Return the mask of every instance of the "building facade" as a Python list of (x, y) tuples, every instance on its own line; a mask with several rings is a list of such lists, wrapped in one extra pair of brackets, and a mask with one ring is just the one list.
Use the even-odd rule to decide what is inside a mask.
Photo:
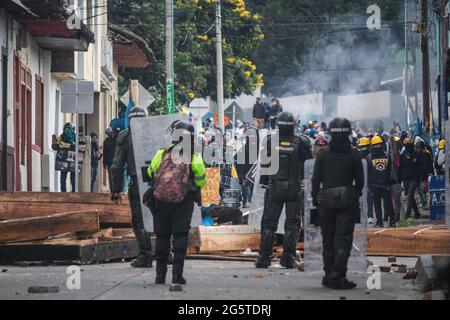
[[(107, 1), (99, 0), (47, 0), (43, 1), (25, 0), (7, 0), (0, 2), (0, 168), (0, 190), (17, 191), (60, 191), (59, 171), (55, 171), (55, 153), (51, 147), (53, 135), (60, 136), (65, 123), (69, 122), (75, 127), (77, 118), (75, 114), (61, 113), (61, 80), (80, 79), (92, 81), (94, 85), (94, 114), (80, 115), (78, 119), (78, 134), (87, 144), (84, 163), (79, 178), (79, 191), (90, 192), (90, 132), (98, 134), (100, 145), (105, 137), (104, 133), (111, 120), (117, 116), (118, 86), (118, 72), (119, 66), (114, 60), (114, 45), (108, 25), (107, 10)], [(94, 191), (108, 191), (106, 172), (100, 164), (99, 173)], [(149, 64), (149, 56), (142, 54), (146, 59)], [(133, 39), (128, 40), (133, 45)]]

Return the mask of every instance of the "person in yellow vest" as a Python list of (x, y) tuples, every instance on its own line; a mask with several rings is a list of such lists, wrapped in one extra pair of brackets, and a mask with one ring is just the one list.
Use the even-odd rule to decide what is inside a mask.
[[(154, 224), (156, 236), (156, 258), (157, 262), (155, 283), (164, 284), (166, 280), (167, 266), (170, 253), (170, 242), (173, 235), (173, 257), (172, 284), (187, 284), (183, 275), (184, 263), (188, 245), (188, 237), (195, 202), (201, 206), (200, 189), (207, 183), (205, 166), (202, 156), (194, 153), (194, 128), (190, 123), (178, 122), (173, 125), (173, 131), (182, 132), (181, 138), (173, 138), (171, 147), (167, 149), (159, 149), (151, 162), (147, 172), (153, 183), (153, 192), (154, 204), (152, 212), (154, 217)], [(192, 160), (180, 163), (174, 160), (175, 148), (181, 143), (186, 136), (190, 138), (191, 152), (187, 153), (182, 149), (183, 157)]]
[(438, 145), (438, 150), (436, 153), (434, 161), (435, 174), (438, 175), (445, 175), (445, 147), (446, 141), (441, 139)]

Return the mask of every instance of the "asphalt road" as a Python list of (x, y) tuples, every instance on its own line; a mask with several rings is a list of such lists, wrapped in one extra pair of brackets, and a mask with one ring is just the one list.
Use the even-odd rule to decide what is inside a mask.
[[(378, 300), (383, 299), (422, 299), (424, 295), (416, 289), (413, 280), (403, 280), (404, 273), (381, 273), (381, 289), (368, 290), (366, 284), (367, 274), (349, 274), (349, 278), (357, 282), (359, 288), (349, 291), (330, 290), (320, 287), (322, 273), (308, 273), (284, 269), (276, 265), (266, 270), (255, 269), (250, 262), (235, 262), (188, 260), (186, 263), (185, 276), (188, 282), (181, 292), (169, 291), (169, 285), (154, 285), (155, 269), (135, 269), (130, 267), (128, 263), (117, 263), (81, 266), (80, 289), (69, 290), (66, 283), (69, 276), (66, 272), (68, 266), (33, 266), (24, 267), (0, 266), (0, 299), (89, 299), (181, 299), (205, 300), (210, 299), (232, 300), (249, 299), (301, 299), (317, 299), (321, 300), (350, 299)], [(59, 293), (28, 293), (29, 286), (59, 286)], [(372, 258), (376, 265), (387, 264), (386, 258)], [(406, 261), (408, 267), (413, 266), (415, 259)], [(171, 280), (170, 269), (167, 281)]]

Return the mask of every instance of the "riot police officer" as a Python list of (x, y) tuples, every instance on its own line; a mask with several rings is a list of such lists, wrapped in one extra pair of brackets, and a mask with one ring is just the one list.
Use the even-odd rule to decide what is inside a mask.
[[(184, 266), (188, 245), (188, 236), (194, 208), (194, 203), (201, 205), (200, 190), (207, 182), (205, 165), (201, 155), (194, 153), (194, 127), (189, 123), (179, 121), (173, 124), (173, 130), (184, 133), (181, 137), (172, 136), (172, 146), (167, 150), (163, 148), (158, 150), (147, 170), (147, 174), (152, 178), (154, 191), (154, 207), (152, 211), (154, 217), (156, 237), (156, 255), (157, 263), (155, 284), (165, 284), (166, 280), (167, 267), (170, 251), (170, 241), (173, 236), (173, 253), (172, 284), (186, 284), (186, 280), (183, 276)], [(185, 190), (178, 181), (172, 177), (182, 174), (182, 165), (174, 165), (172, 158), (172, 149), (182, 143), (184, 138), (190, 139), (190, 151), (182, 150), (185, 163), (189, 162), (189, 178), (184, 181), (187, 185)], [(178, 201), (173, 201), (173, 196), (177, 197)]]
[(329, 123), (329, 131), (331, 135), (331, 143), (319, 153), (315, 163), (312, 181), (312, 192), (313, 204), (319, 208), (323, 241), (323, 258), (325, 275), (322, 281), (323, 286), (336, 289), (352, 289), (357, 285), (346, 278), (347, 264), (352, 247), (354, 226), (359, 216), (359, 198), (362, 194), (362, 190), (364, 186), (364, 173), (361, 158), (358, 151), (354, 150), (351, 144), (350, 137), (352, 133), (351, 124), (346, 118), (336, 118)]
[[(134, 267), (152, 267), (151, 245), (150, 234), (145, 230), (139, 193), (137, 175), (135, 164), (131, 133), (130, 129), (120, 131), (117, 137), (115, 153), (111, 169), (113, 185), (111, 188), (112, 196), (112, 200), (119, 204), (121, 197), (121, 192), (124, 181), (124, 173), (125, 165), (130, 178), (128, 189), (128, 194), (132, 217), (132, 225), (139, 247), (139, 254), (137, 258), (131, 265)], [(132, 118), (145, 117), (147, 114), (145, 109), (139, 106), (135, 106), (130, 110), (129, 115), (130, 123)]]
[[(261, 224), (261, 235), (260, 254), (256, 263), (256, 268), (268, 268), (271, 263), (271, 257), (273, 249), (273, 243), (280, 216), (284, 206), (286, 209), (286, 215), (284, 241), (284, 248), (281, 260), (281, 265), (286, 268), (295, 268), (295, 260), (296, 246), (298, 239), (301, 213), (303, 208), (303, 187), (302, 183), (304, 171), (303, 164), (305, 160), (312, 158), (312, 148), (310, 140), (304, 136), (299, 136), (295, 135), (295, 130), (296, 122), (293, 115), (288, 112), (282, 112), (277, 119), (277, 126), (279, 130), (279, 145), (277, 146), (279, 161), (279, 169), (277, 173), (272, 175), (261, 175), (260, 185), (267, 186), (265, 197), (265, 202), (263, 216)], [(271, 143), (269, 135), (266, 152), (267, 156), (272, 157)]]

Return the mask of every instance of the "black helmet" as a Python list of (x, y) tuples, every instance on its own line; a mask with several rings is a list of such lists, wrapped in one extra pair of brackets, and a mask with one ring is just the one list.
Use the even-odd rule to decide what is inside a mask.
[[(183, 135), (184, 137), (188, 132), (190, 135), (193, 142), (193, 140), (195, 131), (193, 125), (189, 123), (181, 121), (177, 121), (171, 125), (172, 129), (172, 133), (177, 130), (184, 130)], [(172, 137), (172, 143), (178, 143), (182, 141), (182, 136), (178, 136), (178, 135)]]
[(329, 133), (333, 136), (338, 136), (347, 137), (352, 134), (352, 130), (350, 121), (348, 119), (344, 118), (334, 118), (329, 124)]
[(280, 132), (280, 136), (292, 136), (294, 135), (296, 122), (294, 117), (292, 113), (288, 112), (283, 112), (278, 116), (277, 121), (277, 126)]
[(136, 118), (145, 117), (147, 116), (147, 112), (146, 109), (140, 106), (134, 106), (129, 112), (129, 116), (128, 114), (129, 119)]

